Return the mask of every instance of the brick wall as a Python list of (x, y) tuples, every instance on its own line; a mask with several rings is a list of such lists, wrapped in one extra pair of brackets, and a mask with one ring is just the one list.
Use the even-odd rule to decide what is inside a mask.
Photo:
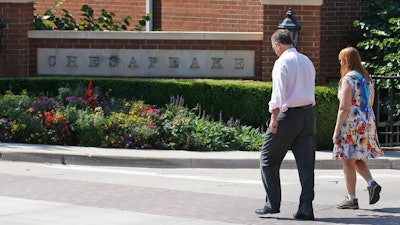
[(172, 31), (218, 31), (223, 32), (227, 31), (232, 32), (262, 32), (262, 20), (263, 8), (259, 0), (226, 0), (222, 1), (210, 0), (194, 0), (188, 1), (162, 0), (162, 29)]
[[(317, 71), (317, 84), (324, 83), (330, 78), (339, 76), (337, 58), (339, 50), (348, 45), (355, 45), (356, 40), (349, 35), (349, 31), (354, 30), (353, 21), (367, 13), (366, 7), (361, 4), (361, 0), (324, 0), (323, 5), (319, 6), (285, 5), (268, 5), (263, 5), (260, 0), (204, 0), (179, 1), (169, 0), (153, 0), (154, 29), (160, 28), (165, 31), (199, 31), (264, 32), (263, 41), (257, 46), (253, 46), (256, 42), (232, 43), (235, 46), (243, 43), (243, 47), (257, 50), (256, 69), (256, 79), (270, 80), (272, 67), (276, 57), (271, 48), (270, 37), (284, 17), (288, 8), (292, 7), (295, 19), (302, 25), (298, 45), (298, 50), (309, 56), (314, 63)], [(0, 63), (0, 75), (27, 76), (28, 60), (28, 48), (27, 31), (33, 28), (32, 15), (33, 3), (4, 3), (0, 2), (0, 17), (6, 25), (3, 33), (2, 48)], [(126, 46), (137, 46), (141, 48), (163, 48), (184, 49), (191, 45), (195, 49), (207, 48), (220, 49), (223, 41), (171, 41), (127, 40), (121, 41), (113, 40), (95, 40), (93, 44), (86, 40), (51, 40), (57, 43), (56, 47), (67, 46), (98, 48), (129, 48)], [(146, 11), (145, 1), (141, 0), (121, 1), (123, 0), (105, 1), (92, 0), (84, 2), (80, 0), (67, 0), (61, 7), (69, 10), (75, 18), (79, 18), (80, 8), (83, 4), (90, 4), (98, 14), (103, 9), (116, 14), (116, 19), (129, 15), (135, 16), (133, 21), (137, 21)], [(39, 0), (35, 6), (37, 14), (53, 7), (55, 0)], [(34, 56), (37, 50), (31, 46), (29, 52), (29, 70), (32, 75), (36, 74)], [(39, 40), (31, 40), (34, 47)]]
[[(321, 52), (320, 54), (321, 44), (319, 40), (321, 23), (320, 14), (320, 6), (293, 6), (292, 9), (294, 14), (293, 16), (302, 28), (299, 34), (298, 44), (297, 47), (298, 51), (307, 55), (313, 62), (316, 69), (317, 77), (317, 83), (320, 83), (321, 75), (323, 76), (320, 72), (321, 68), (320, 61)], [(282, 21), (289, 7), (284, 5), (264, 5), (264, 44), (263, 74), (263, 80), (271, 80), (271, 73), (273, 65), (277, 57), (274, 52), (271, 46), (270, 37), (276, 31), (277, 27)]]
[(367, 15), (368, 9), (365, 5), (362, 5), (360, 0), (326, 0), (321, 10), (321, 69), (320, 73), (323, 74), (326, 80), (321, 80), (321, 82), (336, 80), (340, 77), (339, 70), (338, 55), (341, 49), (350, 46), (356, 47), (357, 39), (350, 35), (350, 31), (354, 31), (353, 21)]
[(0, 77), (11, 75), (17, 77), (27, 76), (28, 44), (28, 36), (27, 31), (33, 27), (32, 13), (33, 3), (0, 3), (0, 19), (4, 22), (5, 26), (2, 36), (0, 58)]
[[(368, 11), (366, 6), (362, 5), (361, 0), (324, 0), (323, 6), (291, 6), (294, 13), (294, 17), (302, 27), (299, 38), (297, 49), (311, 58), (314, 64), (317, 72), (316, 83), (321, 84), (331, 81), (336, 81), (340, 77), (337, 56), (341, 49), (350, 45), (355, 46), (358, 40), (349, 33), (354, 30), (353, 21), (366, 15)], [(282, 17), (290, 6), (286, 5), (264, 5), (264, 43), (263, 76), (263, 80), (270, 80), (273, 63), (276, 58), (271, 47), (270, 36), (275, 30), (278, 24), (282, 21)]]
[[(226, 31), (233, 32), (262, 32), (262, 6), (259, 0), (224, 0), (220, 1), (212, 0), (194, 0), (188, 1), (166, 0), (153, 0), (153, 29), (155, 30), (160, 28), (164, 31), (218, 31), (222, 32)], [(80, 9), (83, 4), (87, 4), (93, 8), (96, 16), (104, 9), (109, 12), (114, 12), (116, 15), (115, 20), (129, 15), (133, 17), (131, 29), (142, 16), (146, 14), (146, 0), (91, 0), (87, 1), (77, 0), (66, 0), (60, 7), (60, 9), (67, 9), (76, 19), (80, 18), (81, 13)], [(54, 5), (55, 0), (38, 0), (35, 6), (37, 14), (43, 14), (46, 10), (51, 9)]]

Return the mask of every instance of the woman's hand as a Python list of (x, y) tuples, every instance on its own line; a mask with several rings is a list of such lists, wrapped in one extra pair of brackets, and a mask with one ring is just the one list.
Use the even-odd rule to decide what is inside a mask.
[(341, 137), (340, 132), (341, 131), (335, 131), (332, 138), (333, 144), (338, 144), (340, 139), (340, 135)]

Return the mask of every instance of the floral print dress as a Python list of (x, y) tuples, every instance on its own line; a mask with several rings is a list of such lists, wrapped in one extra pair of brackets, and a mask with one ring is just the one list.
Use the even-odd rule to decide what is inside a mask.
[[(383, 152), (380, 148), (376, 130), (375, 117), (372, 107), (368, 106), (367, 112), (364, 112), (361, 108), (362, 101), (361, 100), (361, 83), (356, 74), (355, 71), (351, 71), (342, 78), (349, 83), (352, 89), (352, 97), (350, 109), (347, 117), (341, 129), (341, 136), (338, 143), (334, 144), (333, 153), (333, 159), (348, 158), (354, 158), (360, 160), (364, 160), (370, 158), (375, 158), (379, 156), (383, 156)], [(373, 88), (372, 84), (367, 84), (369, 88)], [(340, 87), (339, 85), (338, 98), (340, 95)]]

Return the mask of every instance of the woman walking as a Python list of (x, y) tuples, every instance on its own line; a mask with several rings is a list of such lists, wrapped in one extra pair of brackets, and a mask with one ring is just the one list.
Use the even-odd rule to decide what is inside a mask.
[(384, 156), (378, 141), (375, 120), (375, 116), (372, 107), (374, 99), (374, 90), (371, 77), (362, 65), (359, 53), (354, 47), (348, 47), (341, 50), (339, 57), (341, 78), (339, 82), (339, 86), (338, 97), (340, 101), (335, 128), (333, 136), (333, 158), (342, 160), (344, 177), (348, 194), (342, 202), (338, 203), (337, 208), (342, 209), (358, 209), (359, 207), (356, 195), (356, 173), (360, 174), (366, 181), (369, 194), (369, 204), (374, 204), (379, 200), (380, 196), (381, 187), (372, 177), (371, 173), (365, 160), (371, 158), (375, 158), (379, 156)]

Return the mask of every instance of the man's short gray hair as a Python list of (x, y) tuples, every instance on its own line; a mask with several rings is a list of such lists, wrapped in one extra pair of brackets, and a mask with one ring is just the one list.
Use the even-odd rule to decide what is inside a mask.
[(293, 43), (292, 37), (291, 36), (289, 30), (285, 29), (278, 29), (271, 37), (271, 42), (274, 43), (279, 43), (285, 45), (292, 45)]

